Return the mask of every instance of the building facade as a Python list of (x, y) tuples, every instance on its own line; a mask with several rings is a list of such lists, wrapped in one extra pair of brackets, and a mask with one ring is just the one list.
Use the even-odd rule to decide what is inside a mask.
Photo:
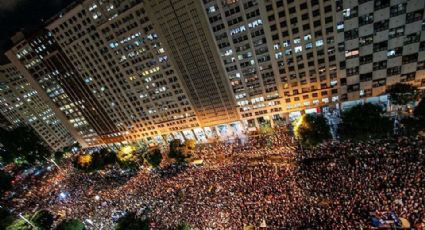
[(116, 142), (115, 137), (121, 137), (123, 141), (135, 141), (144, 139), (150, 141), (174, 138), (173, 133), (180, 137), (180, 130), (195, 128), (199, 126), (194, 110), (188, 98), (182, 88), (182, 84), (175, 68), (169, 61), (169, 55), (162, 45), (147, 15), (142, 1), (84, 1), (71, 7), (49, 23), (47, 28), (52, 34), (70, 61), (70, 65), (74, 67), (100, 105), (106, 112), (112, 122), (117, 128), (116, 132), (110, 134), (111, 142)]
[(48, 21), (45, 29), (31, 37), (18, 42), (7, 54), (12, 63), (39, 93), (43, 99), (53, 102), (55, 113), (74, 138), (88, 146), (93, 146), (119, 142), (123, 143), (144, 141), (159, 142), (177, 138), (194, 138), (201, 140), (211, 137), (233, 135), (244, 129), (254, 130), (265, 124), (273, 125), (304, 113), (323, 111), (330, 107), (337, 107), (349, 102), (380, 100), (387, 87), (397, 82), (407, 82), (421, 87), (425, 87), (425, 40), (424, 1), (420, 0), (212, 0), (129, 0), (123, 1), (101, 0), (83, 0), (76, 2)]
[(421, 87), (425, 86), (425, 23), (424, 16), (425, 2), (421, 0), (394, 0), (370, 1), (361, 0), (357, 1), (338, 1), (336, 24), (337, 36), (337, 58), (339, 62), (340, 94), (342, 100), (349, 101), (382, 95), (388, 86), (400, 82), (405, 82)]
[(27, 125), (33, 128), (36, 132), (46, 143), (52, 150), (58, 150), (73, 144), (75, 140), (59, 119), (58, 119), (53, 110), (38, 93), (23, 75), (18, 71), (14, 65), (10, 64), (0, 65), (0, 111), (4, 117), (8, 120), (12, 127), (16, 127), (20, 125)]
[(175, 64), (184, 84), (186, 90), (194, 106), (198, 118), (202, 126), (214, 126), (238, 121), (239, 117), (236, 108), (235, 100), (232, 97), (229, 85), (227, 84), (224, 67), (221, 62), (215, 47), (214, 43), (201, 7), (197, 0), (180, 1), (172, 0), (162, 0), (158, 1), (146, 1), (148, 8), (148, 12), (154, 22), (155, 29), (159, 31), (168, 50), (170, 50), (171, 58)]

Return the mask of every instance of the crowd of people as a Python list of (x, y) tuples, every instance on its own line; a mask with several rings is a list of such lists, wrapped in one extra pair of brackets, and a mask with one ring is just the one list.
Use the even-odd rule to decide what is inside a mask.
[[(203, 159), (205, 165), (201, 167), (189, 166), (171, 166), (153, 171), (126, 172), (117, 168), (104, 172), (83, 173), (68, 165), (25, 193), (9, 201), (8, 205), (20, 212), (46, 208), (64, 218), (76, 218), (85, 222), (88, 229), (112, 229), (117, 216), (127, 212), (134, 212), (141, 217), (150, 219), (154, 229), (172, 229), (179, 224), (186, 223), (194, 229), (240, 229), (248, 225), (270, 229), (369, 229), (371, 225), (371, 213), (390, 212), (409, 221), (412, 227), (419, 228), (425, 221), (425, 141), (420, 138), (400, 138), (359, 142), (329, 142), (313, 149), (296, 149), (291, 136), (278, 129), (275, 134), (264, 139), (261, 135), (242, 141), (201, 145), (196, 150), (194, 155)], [(270, 161), (260, 160), (247, 164), (242, 156), (268, 156), (270, 155), (282, 155), (293, 160), (288, 164), (276, 164)]]

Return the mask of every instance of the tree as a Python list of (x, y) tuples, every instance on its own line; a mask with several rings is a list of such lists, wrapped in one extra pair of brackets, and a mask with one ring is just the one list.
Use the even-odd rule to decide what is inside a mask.
[(91, 168), (97, 170), (102, 170), (106, 168), (107, 166), (115, 164), (117, 161), (117, 155), (116, 153), (105, 148), (103, 148), (98, 151), (96, 151), (92, 154), (93, 160), (93, 162)]
[(327, 123), (326, 119), (323, 115), (315, 114), (305, 114), (298, 118), (294, 123), (294, 133), (296, 137), (300, 140), (302, 144), (309, 146), (314, 146), (322, 142), (327, 139), (330, 139), (331, 137), (330, 129)]
[(82, 154), (78, 156), (76, 160), (77, 160), (77, 167), (79, 168), (86, 169), (90, 169), (93, 161), (93, 157), (89, 154)]
[(386, 135), (390, 132), (392, 127), (391, 122), (389, 118), (383, 116), (383, 110), (380, 106), (368, 103), (355, 106), (348, 110), (343, 112), (341, 116), (342, 120), (339, 129), (340, 134), (344, 138), (360, 138), (358, 139), (368, 138), (371, 136), (377, 137)]
[(124, 216), (120, 218), (115, 226), (115, 230), (149, 230), (149, 221), (146, 219), (141, 219), (136, 216), (135, 213), (129, 213)]
[(272, 138), (270, 138), (273, 134), (274, 136), (274, 130), (271, 126), (270, 122), (264, 122), (264, 123), (260, 125), (259, 132), (259, 136), (258, 141), (260, 144), (260, 145), (264, 147), (265, 146), (272, 147), (273, 145)]
[(159, 166), (163, 158), (161, 153), (159, 149), (157, 148), (154, 149), (143, 154), (143, 157), (146, 163), (150, 165), (151, 167), (155, 168)]
[(54, 154), (54, 158), (55, 162), (59, 162), (57, 163), (61, 162), (64, 157), (65, 153), (64, 151), (56, 151)]
[(414, 86), (410, 84), (402, 83), (396, 83), (396, 84), (389, 86), (386, 92), (390, 95), (390, 100), (392, 104), (397, 105), (406, 105), (413, 101), (417, 99), (418, 94), (417, 91), (417, 87)]
[[(5, 228), (5, 230), (31, 230), (34, 228), (24, 220), (20, 218), (15, 218), (12, 223)], [(28, 219), (30, 218), (29, 215), (24, 215), (25, 218)]]
[(12, 176), (8, 173), (2, 170), (0, 170), (0, 194), (12, 188)]
[(191, 150), (195, 150), (196, 146), (196, 141), (192, 139), (189, 139), (185, 141), (185, 145), (186, 149)]
[(425, 97), (421, 99), (421, 100), (415, 108), (414, 111), (414, 116), (419, 119), (423, 121), (421, 122), (425, 122)]
[(4, 150), (12, 154), (16, 157), (18, 156), (23, 157), (24, 160), (31, 164), (33, 164), (38, 161), (45, 161), (45, 157), (50, 158), (51, 154), (50, 150), (42, 139), (36, 134), (34, 130), (26, 126), (22, 126), (15, 129), (11, 130), (0, 129), (0, 141), (4, 146)]
[(74, 219), (69, 219), (67, 220), (63, 220), (56, 228), (56, 230), (84, 230), (85, 228), (84, 224), (78, 220)]
[(180, 224), (182, 225), (178, 225), (175, 230), (189, 230), (192, 229), (188, 226), (190, 225), (185, 224)]
[[(0, 148), (0, 163), (6, 165), (13, 162), (17, 157), (18, 156), (14, 153), (3, 148)], [(1, 133), (3, 131), (1, 130), (0, 130)], [(1, 139), (0, 141), (1, 143)]]
[(4, 208), (0, 208), (0, 229), (2, 230), (6, 229), (6, 227), (11, 225), (15, 220), (15, 219), (11, 213), (6, 209)]
[(41, 210), (37, 212), (32, 216), (31, 221), (34, 225), (38, 227), (39, 230), (46, 230), (51, 229), (51, 225), (52, 226), (54, 221), (54, 217), (52, 213), (51, 213), (47, 210)]
[(270, 124), (271, 123), (264, 123), (266, 124), (262, 124), (260, 127), (259, 131), (260, 135), (264, 135), (268, 136), (273, 135), (274, 131)]
[(183, 151), (182, 152), (182, 147), (181, 142), (179, 139), (175, 139), (170, 142), (170, 146), (169, 150), (168, 157), (174, 159), (178, 162), (180, 163), (185, 161), (186, 157)]
[(133, 146), (123, 146), (116, 154), (116, 156), (121, 167), (131, 169), (136, 169), (138, 168), (139, 160), (141, 160), (141, 156), (140, 154), (136, 154), (136, 148)]
[(133, 146), (124, 146), (118, 151), (116, 155), (118, 160), (121, 162), (134, 161), (136, 160), (136, 157), (134, 153), (136, 150), (137, 149)]
[(175, 139), (171, 141), (170, 144), (170, 152), (178, 150), (181, 146), (181, 140), (179, 139)]

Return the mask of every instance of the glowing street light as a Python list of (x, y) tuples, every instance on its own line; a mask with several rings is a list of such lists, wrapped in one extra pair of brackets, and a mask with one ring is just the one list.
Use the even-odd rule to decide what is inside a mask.
[(60, 192), (59, 195), (59, 200), (63, 201), (66, 200), (66, 199), (69, 195), (69, 193), (67, 192)]
[(60, 198), (65, 199), (66, 198), (66, 194), (62, 192), (61, 192), (59, 196)]

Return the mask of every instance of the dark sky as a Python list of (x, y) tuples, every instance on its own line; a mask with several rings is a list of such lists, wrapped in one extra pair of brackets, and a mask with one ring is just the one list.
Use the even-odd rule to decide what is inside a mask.
[(42, 24), (41, 20), (45, 20), (56, 14), (58, 12), (63, 8), (76, 0), (0, 0), (0, 54), (3, 54), (6, 48), (9, 48), (10, 44), (10, 38), (15, 32), (20, 31), (23, 27), (25, 32), (33, 31), (36, 28)]

